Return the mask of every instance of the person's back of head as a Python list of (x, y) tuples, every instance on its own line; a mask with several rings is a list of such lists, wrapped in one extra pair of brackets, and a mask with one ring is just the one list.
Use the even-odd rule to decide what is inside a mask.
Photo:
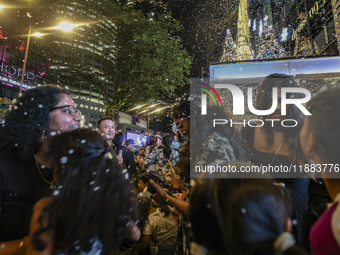
[[(274, 247), (274, 242), (282, 233), (291, 231), (290, 219), (292, 215), (292, 208), (289, 194), (273, 183), (273, 179), (263, 176), (258, 175), (257, 178), (232, 179), (227, 188), (224, 179), (218, 179), (215, 183), (216, 205), (224, 239), (225, 247), (230, 254), (251, 255), (257, 254), (259, 255), (276, 254)], [(248, 163), (236, 162), (235, 164), (239, 170), (241, 165), (245, 165)], [(228, 194), (227, 199), (225, 194)]]
[[(195, 184), (190, 192), (190, 198), (189, 217), (191, 224), (191, 228), (193, 233), (194, 241), (198, 244), (205, 247), (212, 254), (227, 254), (223, 242), (222, 230), (221, 230), (215, 205), (213, 199), (214, 190), (213, 187), (214, 183), (214, 179), (208, 178), (204, 178), (196, 180)], [(230, 181), (227, 178), (226, 181)]]
[(150, 173), (142, 173), (144, 174), (140, 175), (139, 179), (143, 181), (144, 183), (148, 185), (149, 184), (149, 180), (153, 178), (152, 177)]
[(162, 142), (164, 146), (170, 147), (173, 141), (173, 137), (175, 136), (172, 135), (167, 135), (163, 137)]
[(140, 196), (142, 197), (138, 197), (139, 209), (141, 215), (143, 215), (144, 220), (147, 220), (149, 215), (150, 208), (152, 204), (152, 202), (150, 198), (145, 196)]
[(39, 235), (53, 228), (55, 244), (54, 250), (59, 250), (64, 253), (71, 254), (81, 251), (87, 252), (91, 250), (94, 239), (98, 238), (102, 245), (107, 248), (118, 245), (120, 240), (130, 234), (129, 225), (138, 219), (136, 198), (129, 179), (126, 179), (117, 160), (113, 155), (113, 150), (101, 136), (98, 132), (87, 129), (82, 129), (57, 135), (51, 141), (50, 152), (57, 177), (57, 188), (53, 193), (53, 202), (44, 208), (40, 216), (40, 220), (48, 215), (48, 226), (42, 227), (35, 232), (32, 238), (32, 242), (36, 250), (44, 249), (44, 241), (40, 239)]
[[(233, 254), (252, 255), (259, 254), (263, 255), (272, 254), (276, 252), (273, 247), (274, 240), (282, 233), (285, 232), (285, 228), (287, 220), (291, 215), (291, 209), (289, 201), (282, 193), (282, 190), (275, 186), (272, 179), (249, 178), (235, 179), (226, 173), (219, 173), (214, 179), (202, 177), (196, 181), (191, 193), (189, 215), (195, 241), (208, 249), (211, 254)], [(250, 165), (244, 162), (235, 162), (230, 164), (240, 169), (241, 166)], [(257, 177), (253, 174), (248, 177)], [(269, 176), (265, 175), (264, 178)]]
[(173, 139), (173, 135), (167, 135), (162, 138), (162, 145), (164, 146), (163, 151), (164, 155), (169, 159), (172, 151), (171, 147), (170, 147), (172, 143)]
[(113, 144), (116, 146), (121, 146), (123, 143), (124, 137), (124, 133), (120, 132), (116, 133), (116, 134), (113, 140)]

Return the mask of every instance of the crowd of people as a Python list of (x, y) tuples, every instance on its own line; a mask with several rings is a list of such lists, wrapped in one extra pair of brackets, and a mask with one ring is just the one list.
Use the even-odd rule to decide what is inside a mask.
[[(98, 121), (96, 130), (80, 128), (81, 114), (65, 89), (49, 86), (39, 87), (25, 91), (5, 117), (0, 127), (0, 254), (112, 254), (119, 249), (129, 253), (170, 255), (201, 254), (234, 254), (257, 255), (310, 254), (325, 255), (340, 254), (340, 195), (339, 169), (340, 137), (338, 112), (340, 108), (340, 88), (321, 92), (308, 102), (307, 109), (313, 115), (303, 116), (296, 105), (287, 105), (287, 116), (281, 116), (281, 88), (297, 86), (292, 77), (280, 74), (274, 74), (262, 80), (255, 104), (255, 109), (262, 110), (270, 108), (273, 100), (272, 88), (278, 88), (278, 103), (275, 111), (268, 118), (297, 120), (297, 125), (289, 128), (282, 127), (278, 122), (255, 123), (239, 131), (227, 125), (219, 125), (212, 129), (206, 125), (214, 118), (228, 119), (228, 115), (218, 106), (208, 106), (209, 115), (190, 117), (190, 109), (200, 105), (195, 98), (186, 96), (175, 102), (171, 112), (174, 123), (173, 134), (159, 135), (138, 147), (120, 131), (116, 131), (115, 124), (111, 117), (105, 116)], [(208, 173), (195, 174), (191, 166), (211, 164), (217, 162), (237, 168), (265, 164), (275, 166), (283, 165), (306, 166), (316, 171), (300, 172), (288, 178), (282, 175), (247, 173), (236, 179), (226, 172), (217, 173), (211, 178)], [(291, 93), (290, 98), (300, 98), (299, 94)]]

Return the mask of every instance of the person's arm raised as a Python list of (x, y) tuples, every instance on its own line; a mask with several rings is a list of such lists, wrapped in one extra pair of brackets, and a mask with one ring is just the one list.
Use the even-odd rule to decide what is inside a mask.
[(152, 180), (150, 180), (149, 183), (150, 184), (155, 188), (156, 192), (149, 197), (153, 199), (156, 201), (156, 202), (162, 205), (168, 205), (172, 207), (174, 207), (186, 217), (188, 217), (189, 213), (189, 202), (180, 200), (167, 194), (168, 193), (164, 190)]

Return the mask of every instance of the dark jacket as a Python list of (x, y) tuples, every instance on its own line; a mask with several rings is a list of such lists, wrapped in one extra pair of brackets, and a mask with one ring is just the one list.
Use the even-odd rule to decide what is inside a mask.
[(123, 163), (127, 168), (130, 175), (135, 174), (137, 171), (135, 162), (134, 158), (134, 154), (124, 146), (122, 145), (118, 145), (120, 146), (116, 146), (115, 151), (116, 154), (119, 155), (119, 151), (122, 150), (122, 153)]

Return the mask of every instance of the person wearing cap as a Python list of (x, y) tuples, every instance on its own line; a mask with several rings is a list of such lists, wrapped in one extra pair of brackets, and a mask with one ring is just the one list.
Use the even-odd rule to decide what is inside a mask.
[(127, 139), (125, 143), (125, 147), (132, 152), (134, 151), (134, 140), (132, 139)]
[(157, 136), (156, 134), (156, 144), (155, 149), (156, 149), (160, 146), (162, 145), (162, 136), (158, 134)]

